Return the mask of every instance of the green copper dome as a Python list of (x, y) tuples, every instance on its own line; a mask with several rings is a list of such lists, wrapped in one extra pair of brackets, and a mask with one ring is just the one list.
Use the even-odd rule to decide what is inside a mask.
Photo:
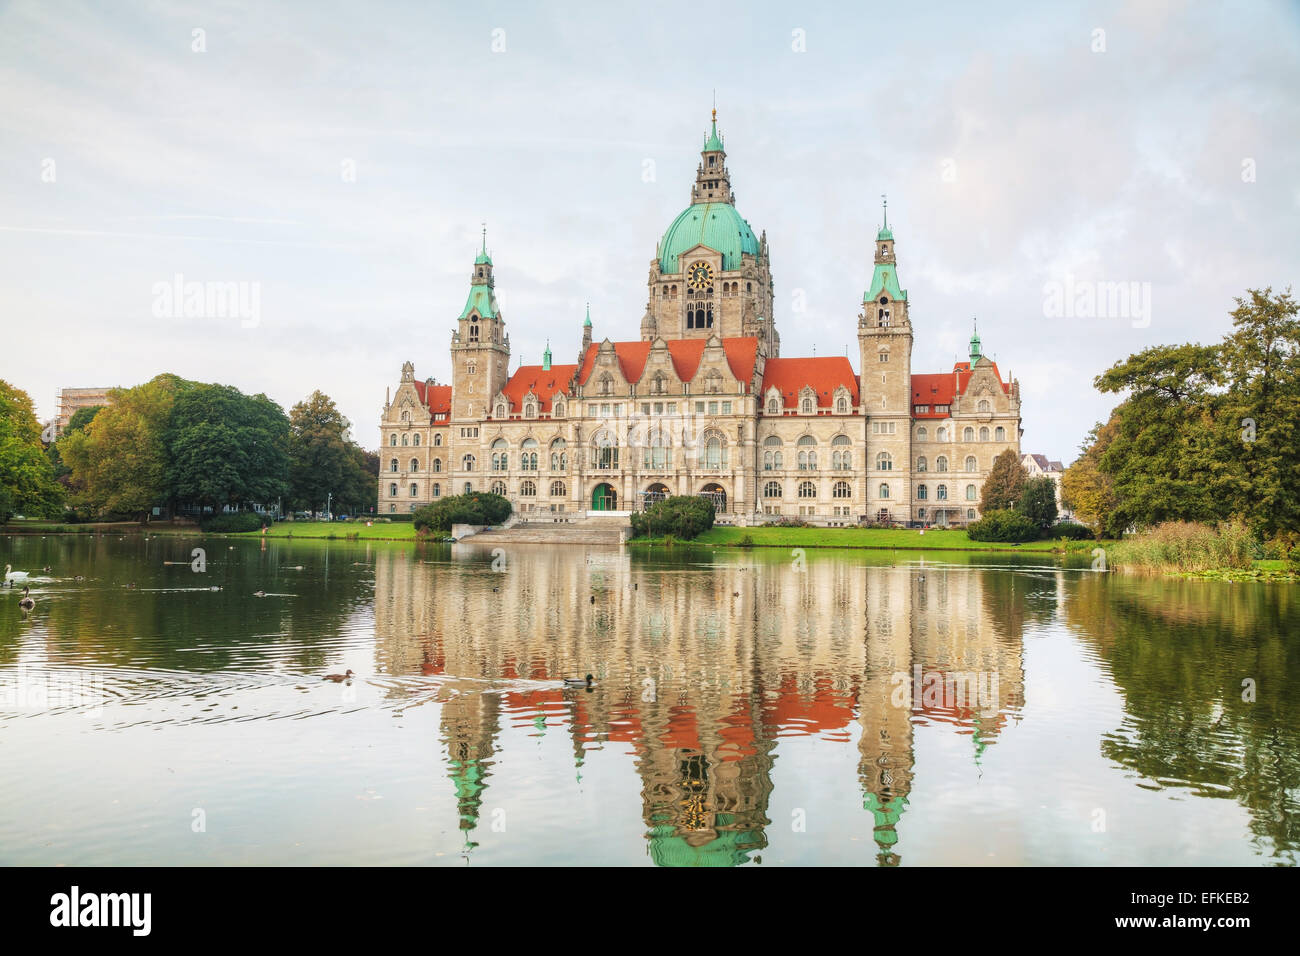
[(757, 256), (759, 249), (758, 241), (749, 225), (731, 204), (724, 203), (698, 203), (687, 207), (669, 226), (660, 243), (658, 253), (661, 272), (671, 274), (683, 271), (678, 258), (692, 247), (702, 244), (721, 253), (723, 257), (722, 270), (734, 270), (739, 268), (743, 253)]
[(877, 237), (877, 241), (889, 240), (893, 240), (892, 230), (885, 226), (878, 231)]

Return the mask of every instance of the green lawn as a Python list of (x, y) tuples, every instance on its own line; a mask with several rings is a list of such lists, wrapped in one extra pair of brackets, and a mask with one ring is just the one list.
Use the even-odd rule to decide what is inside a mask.
[[(285, 521), (274, 522), (266, 533), (268, 537), (284, 538), (347, 539), (353, 537), (363, 540), (414, 540), (416, 536), (413, 522), (373, 523), (370, 527), (362, 522)], [(249, 532), (234, 536), (243, 537), (259, 537), (262, 532)]]
[[(765, 527), (746, 528), (716, 527), (703, 534), (690, 543), (713, 546), (737, 546), (747, 535), (755, 546), (792, 547), (865, 548), (909, 550), (1016, 551), (1050, 552), (1061, 547), (1055, 540), (1027, 542), (1020, 545), (971, 541), (964, 530), (952, 529), (922, 531), (905, 529)], [(1095, 547), (1095, 542), (1073, 542), (1079, 546)]]

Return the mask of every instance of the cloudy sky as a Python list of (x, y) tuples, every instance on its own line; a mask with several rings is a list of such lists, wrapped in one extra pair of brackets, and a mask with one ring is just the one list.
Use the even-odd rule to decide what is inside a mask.
[[(974, 315), (987, 352), (1022, 382), (1026, 449), (1070, 461), (1085, 433), (1114, 403), (1091, 388), (1092, 377), (1121, 357), (1152, 344), (1220, 338), (1234, 298), (1247, 288), (1296, 284), (1300, 267), (1300, 10), (1295, 3), (952, 4), (922, 14), (915, 5), (743, 4), (732, 21), (698, 5), (357, 3), (80, 3), (0, 1), (0, 376), (31, 392), (42, 417), (53, 415), (59, 386), (133, 385), (163, 371), (266, 393), (287, 407), (318, 387), (337, 399), (362, 444), (374, 447), (384, 391), (409, 358), (421, 377), (449, 378), (448, 343), (484, 220), (516, 363), (537, 362), (549, 337), (558, 363), (576, 357), (587, 300), (598, 338), (637, 338), (656, 241), (688, 198), (714, 90), (740, 212), (769, 238), (784, 356), (849, 353), (858, 365), (855, 329), (884, 192), (912, 305), (915, 371), (943, 371), (964, 354)], [(259, 295), (256, 320), (167, 312), (155, 289), (180, 274), (188, 282), (245, 282)], [(1131, 282), (1132, 301), (1087, 305), (1092, 290)]]

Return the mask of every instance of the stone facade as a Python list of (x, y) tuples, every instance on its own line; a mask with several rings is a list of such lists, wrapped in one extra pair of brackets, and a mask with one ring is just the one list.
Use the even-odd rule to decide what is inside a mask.
[(640, 340), (595, 342), (589, 311), (573, 363), (553, 364), (549, 345), (540, 365), (522, 365), (509, 374), (510, 347), (486, 242), (475, 259), (468, 298), (451, 336), (452, 385), (416, 380), (410, 361), (382, 410), (378, 513), (409, 511), (439, 497), (473, 490), (502, 492), (525, 518), (567, 520), (593, 512), (634, 510), (662, 495), (706, 494), (714, 500), (721, 523), (750, 524), (790, 517), (828, 526), (869, 522), (961, 526), (978, 516), (979, 489), (998, 452), (1020, 448), (1019, 384), (1006, 380), (972, 337), (970, 360), (939, 374), (912, 374), (913, 329), (907, 293), (898, 284), (893, 235), (886, 220), (876, 237), (872, 278), (858, 314), (859, 373), (845, 357), (783, 358), (773, 315), (773, 288), (766, 234), (756, 235), (737, 211), (716, 122), (701, 154), (690, 204), (667, 229), (651, 263)]

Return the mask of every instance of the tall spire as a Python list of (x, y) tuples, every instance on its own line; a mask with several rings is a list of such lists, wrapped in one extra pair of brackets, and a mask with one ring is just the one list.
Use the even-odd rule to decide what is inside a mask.
[(892, 232), (888, 226), (887, 213), (887, 195), (882, 193), (882, 211), (883, 223), (881, 228), (878, 232), (877, 241), (889, 240), (893, 239)]
[(981, 341), (978, 334), (977, 323), (977, 318), (973, 317), (973, 334), (970, 340), (969, 347), (969, 355), (971, 364), (973, 365), (978, 362), (982, 354), (981, 347)]
[(550, 371), (552, 363), (552, 353), (549, 346), (549, 338), (547, 341), (546, 348), (543, 354), (543, 362), (542, 367), (544, 371)]
[(717, 129), (716, 105), (712, 112), (711, 130), (705, 141), (701, 151), (701, 162), (697, 170), (697, 180), (692, 190), (692, 204), (717, 202), (730, 204), (734, 202), (729, 175), (725, 165), (725, 147)]
[(486, 249), (486, 223), (482, 223), (482, 242), (480, 251), (475, 260), (475, 264), (486, 264), (491, 265), (492, 261)]
[(591, 327), (592, 323), (590, 315), (590, 304), (588, 301), (586, 304), (586, 315), (584, 323), (584, 327)]

